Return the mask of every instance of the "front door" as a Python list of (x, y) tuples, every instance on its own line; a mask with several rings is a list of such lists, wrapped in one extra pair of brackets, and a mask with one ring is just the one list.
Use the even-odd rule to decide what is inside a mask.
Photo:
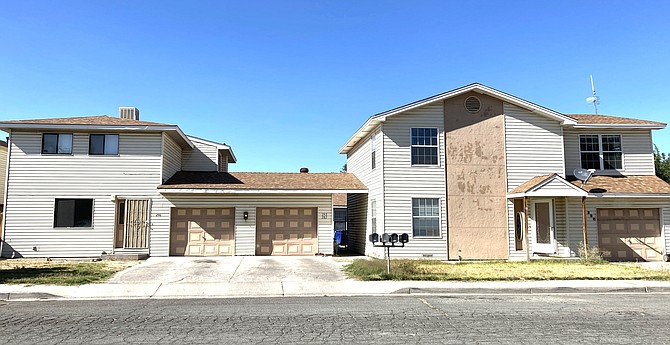
[(126, 248), (131, 249), (148, 248), (149, 215), (150, 209), (150, 200), (146, 199), (118, 199), (116, 206), (115, 239), (115, 248)]
[(533, 252), (540, 253), (552, 254), (556, 252), (555, 243), (556, 243), (555, 238), (554, 215), (553, 204), (551, 200), (538, 200), (533, 202), (532, 207), (532, 215), (534, 236)]
[(116, 210), (115, 233), (115, 248), (123, 248), (124, 241), (125, 223), (125, 205), (126, 199), (117, 199), (116, 204)]

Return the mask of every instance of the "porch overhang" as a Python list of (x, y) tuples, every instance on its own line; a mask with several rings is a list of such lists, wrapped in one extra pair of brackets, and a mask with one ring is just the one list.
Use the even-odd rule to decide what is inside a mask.
[(536, 176), (532, 178), (507, 194), (508, 199), (531, 197), (586, 197), (589, 193), (568, 181), (559, 175), (556, 174)]

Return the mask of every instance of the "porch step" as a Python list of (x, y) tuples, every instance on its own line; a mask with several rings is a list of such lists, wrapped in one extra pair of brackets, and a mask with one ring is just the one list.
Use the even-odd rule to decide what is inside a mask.
[(108, 254), (102, 254), (101, 257), (102, 260), (116, 260), (121, 261), (125, 260), (128, 261), (145, 260), (149, 257), (149, 253), (130, 253), (116, 252), (118, 253)]

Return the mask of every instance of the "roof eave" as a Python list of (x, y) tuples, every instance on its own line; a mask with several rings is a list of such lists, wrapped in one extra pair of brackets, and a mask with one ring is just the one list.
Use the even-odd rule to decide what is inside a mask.
[(611, 193), (608, 192), (604, 193), (589, 193), (588, 196), (590, 198), (666, 198), (670, 199), (670, 193)]
[(373, 132), (376, 127), (386, 119), (375, 118), (377, 117), (371, 117), (363, 124), (345, 144), (339, 151), (340, 154), (347, 154), (352, 149), (365, 137), (370, 133)]
[(212, 188), (161, 188), (159, 185), (158, 189), (161, 194), (323, 194), (346, 193), (363, 193), (367, 195), (368, 191), (364, 189), (348, 189), (344, 190), (340, 189), (321, 189), (317, 190), (285, 189), (234, 189)]
[(641, 124), (576, 124), (571, 127), (577, 129), (650, 129), (648, 130), (657, 129), (664, 129), (666, 126), (666, 124), (647, 124), (649, 125)]

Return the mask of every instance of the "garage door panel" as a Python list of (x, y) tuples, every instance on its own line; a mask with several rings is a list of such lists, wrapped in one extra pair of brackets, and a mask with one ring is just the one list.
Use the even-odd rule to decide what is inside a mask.
[(170, 246), (170, 255), (205, 256), (234, 255), (234, 208), (202, 208), (198, 209), (182, 208), (173, 208), (172, 212)]
[(604, 257), (613, 261), (653, 261), (662, 259), (662, 247), (659, 209), (598, 209), (598, 237), (599, 245), (604, 253)]
[(316, 224), (316, 208), (304, 208), (288, 207), (286, 208), (261, 208), (257, 209), (257, 233), (256, 238), (257, 242), (256, 255), (313, 255), (317, 242), (316, 235), (317, 231)]

